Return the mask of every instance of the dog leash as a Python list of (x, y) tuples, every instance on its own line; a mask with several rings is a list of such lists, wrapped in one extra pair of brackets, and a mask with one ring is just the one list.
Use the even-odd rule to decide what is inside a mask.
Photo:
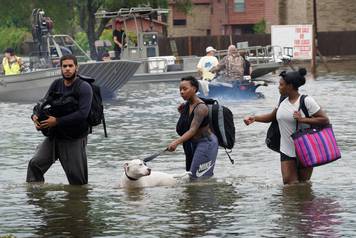
[(143, 159), (144, 162), (146, 162), (150, 161), (159, 156), (165, 152), (169, 150), (168, 149), (167, 147), (165, 150), (158, 152), (154, 154)]

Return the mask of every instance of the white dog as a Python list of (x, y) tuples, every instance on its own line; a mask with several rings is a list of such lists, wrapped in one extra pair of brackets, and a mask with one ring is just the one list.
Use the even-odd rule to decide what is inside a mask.
[(121, 179), (120, 187), (125, 188), (137, 188), (141, 187), (164, 186), (172, 186), (176, 185), (178, 181), (177, 178), (182, 178), (191, 173), (187, 172), (181, 175), (173, 175), (161, 172), (157, 172), (153, 171), (148, 167), (146, 165), (143, 161), (138, 159), (134, 159), (124, 164), (124, 172)]

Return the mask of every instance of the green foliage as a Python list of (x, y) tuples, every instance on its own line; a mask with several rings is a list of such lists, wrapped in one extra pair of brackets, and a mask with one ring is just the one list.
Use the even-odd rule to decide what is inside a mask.
[(0, 27), (14, 27), (27, 28), (27, 30), (31, 31), (32, 10), (36, 8), (42, 8), (45, 12), (46, 16), (49, 16), (53, 20), (54, 24), (55, 31), (59, 33), (71, 33), (74, 15), (73, 1), (69, 0), (33, 0), (29, 1), (17, 0), (1, 0), (0, 15)]
[(113, 37), (112, 33), (113, 34), (111, 29), (105, 29), (101, 35), (100, 38), (100, 40), (108, 40), (112, 42), (113, 44)]
[(0, 27), (25, 27), (29, 29), (30, 29), (30, 23), (29, 25), (31, 13), (32, 10), (28, 3), (31, 1), (9, 0), (1, 0), (0, 15)]
[(186, 14), (190, 14), (192, 13), (193, 5), (192, 1), (190, 0), (176, 0), (176, 5), (175, 5), (178, 10), (178, 11), (182, 12)]
[[(31, 34), (32, 10), (39, 7), (45, 11), (45, 15), (49, 17), (53, 20), (54, 24), (53, 32), (57, 34), (67, 34), (72, 35), (84, 50), (88, 50), (90, 45), (92, 50), (95, 39), (102, 38), (112, 41), (111, 30), (102, 32), (106, 24), (111, 19), (94, 19), (94, 13), (101, 9), (109, 11), (116, 11), (122, 8), (126, 8), (142, 6), (151, 6), (155, 8), (168, 8), (168, 0), (24, 0), (1, 0), (0, 15), (0, 50), (7, 47), (13, 47), (18, 51), (22, 42), (27, 34)], [(191, 2), (188, 0), (182, 0), (182, 2)], [(136, 40), (135, 35), (131, 39)], [(88, 24), (92, 25), (89, 28)]]
[(128, 42), (129, 46), (136, 46), (137, 44), (137, 36), (136, 32), (130, 32), (130, 31), (126, 33), (129, 40)]
[(89, 49), (89, 44), (87, 34), (84, 32), (77, 32), (74, 36), (74, 38), (75, 40), (84, 51), (88, 51)]
[(1, 235), (0, 238), (15, 238), (17, 237), (11, 234), (6, 234), (8, 235)]
[(0, 28), (0, 49), (2, 53), (6, 48), (10, 47), (15, 49), (15, 52), (19, 53), (21, 49), (21, 45), (26, 37), (30, 34), (27, 30), (26, 28), (7, 27), (4, 27)]
[(106, 10), (118, 10), (121, 8), (126, 8), (142, 6), (150, 6), (154, 8), (159, 8), (157, 7), (163, 8), (167, 8), (168, 6), (168, 1), (166, 0), (100, 0), (96, 2), (100, 2), (103, 4), (100, 6)]
[(111, 29), (105, 29), (101, 35), (100, 38), (100, 40), (108, 40), (110, 41), (112, 45), (112, 50), (114, 45), (112, 31)]
[(253, 27), (253, 31), (256, 33), (265, 33), (266, 29), (266, 22), (264, 18), (263, 19), (256, 23)]

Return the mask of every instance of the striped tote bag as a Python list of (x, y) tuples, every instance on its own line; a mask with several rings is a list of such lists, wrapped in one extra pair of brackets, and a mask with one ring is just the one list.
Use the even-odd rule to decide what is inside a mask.
[(341, 158), (341, 153), (336, 141), (333, 130), (331, 124), (330, 124), (321, 128), (310, 128), (298, 130), (294, 133), (292, 135), (295, 147), (297, 157), (302, 167), (313, 167), (323, 165), (331, 162)]

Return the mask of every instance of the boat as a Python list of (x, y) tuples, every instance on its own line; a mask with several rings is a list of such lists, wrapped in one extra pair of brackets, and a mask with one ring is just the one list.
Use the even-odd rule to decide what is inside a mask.
[[(275, 71), (281, 67), (287, 64), (291, 61), (291, 56), (283, 54), (282, 48), (279, 46), (274, 46), (270, 45), (264, 46), (251, 46), (239, 47), (239, 43), (236, 43), (238, 50), (243, 50), (242, 51), (246, 52), (246, 59), (250, 62), (252, 70), (251, 77), (252, 81), (256, 80), (257, 81), (262, 81), (259, 78), (267, 74)], [(216, 57), (220, 60), (227, 55), (227, 50), (220, 50), (216, 52)], [(246, 44), (241, 45), (247, 45), (247, 41)]]
[(44, 12), (40, 9), (34, 9), (32, 14), (33, 18), (33, 37), (36, 50), (32, 52), (26, 63), (25, 72), (15, 75), (0, 76), (0, 101), (15, 102), (36, 102), (44, 96), (52, 82), (56, 79), (61, 77), (61, 71), (59, 65), (59, 58), (66, 54), (75, 54), (78, 60), (79, 70), (79, 74), (95, 79), (94, 85), (100, 86), (103, 98), (107, 99), (115, 97), (117, 90), (126, 84), (140, 66), (141, 62), (128, 60), (93, 61), (69, 35), (51, 35), (51, 23), (50, 19), (44, 16)]
[[(52, 82), (56, 79), (61, 77), (61, 69), (57, 67), (55, 68), (44, 69), (40, 70), (27, 72), (18, 75), (0, 76), (0, 101), (13, 102), (36, 102), (44, 96)], [(140, 62), (115, 60), (116, 61), (100, 62), (95, 62), (79, 63), (79, 74), (87, 76), (95, 79), (94, 84), (100, 86), (102, 95), (104, 99), (112, 99), (116, 94), (117, 90), (127, 83), (127, 82), (136, 71), (140, 64)]]
[(210, 82), (203, 80), (199, 80), (200, 85), (199, 88), (199, 96), (205, 98), (210, 98), (218, 100), (232, 100), (249, 99), (253, 99), (264, 98), (264, 95), (260, 92), (256, 92), (256, 89), (261, 86), (265, 86), (268, 85), (264, 82), (257, 82), (250, 80), (237, 80), (233, 82), (225, 82), (218, 78), (213, 80)]
[[(97, 18), (120, 18), (123, 22), (125, 32), (129, 32), (127, 21), (133, 19), (135, 28), (135, 37), (126, 37), (126, 41), (122, 40), (122, 45), (126, 46), (122, 50), (121, 59), (128, 60), (139, 60), (141, 64), (137, 71), (130, 80), (129, 83), (156, 82), (160, 82), (177, 81), (183, 77), (192, 75), (197, 76), (196, 66), (200, 58), (197, 56), (187, 56), (183, 57), (173, 56), (159, 56), (158, 37), (158, 32), (150, 31), (144, 31), (142, 24), (143, 19), (152, 18), (152, 15), (158, 15), (164, 13), (168, 13), (168, 9), (156, 9), (149, 7), (137, 7), (135, 8), (122, 8), (118, 11), (111, 12), (103, 11), (98, 12), (95, 14)], [(107, 47), (111, 47), (111, 43), (107, 42), (103, 44), (98, 42), (99, 45), (106, 45)]]
[[(128, 32), (127, 21), (133, 19), (135, 27), (135, 39), (128, 38), (126, 42), (121, 43), (126, 46), (122, 49), (121, 59), (140, 60), (141, 64), (139, 68), (128, 83), (159, 82), (179, 81), (182, 77), (189, 76), (198, 76), (196, 67), (200, 59), (198, 56), (177, 56), (177, 51), (174, 42), (169, 42), (173, 52), (176, 52), (175, 56), (159, 56), (158, 33), (151, 31), (144, 31), (142, 23), (143, 19), (152, 19), (152, 15), (158, 15), (164, 13), (168, 13), (168, 9), (154, 9), (150, 7), (138, 7), (136, 8), (122, 8), (118, 11), (109, 12), (104, 10), (100, 11), (95, 14), (97, 18), (120, 18), (123, 22), (125, 32)], [(274, 71), (283, 65), (283, 61), (276, 53), (274, 46), (255, 46), (245, 48), (248, 54), (252, 69), (252, 80)], [(228, 52), (225, 50), (217, 51), (217, 58), (223, 57)]]

